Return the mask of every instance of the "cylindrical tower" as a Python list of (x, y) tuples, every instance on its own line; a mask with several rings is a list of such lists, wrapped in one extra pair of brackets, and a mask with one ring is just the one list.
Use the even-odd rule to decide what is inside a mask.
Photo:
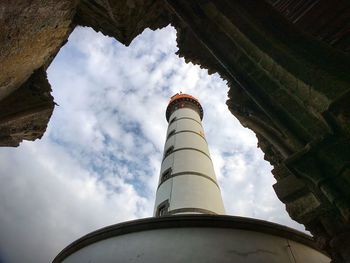
[[(219, 188), (215, 175), (201, 123), (203, 116), (203, 111), (199, 101), (187, 94), (177, 94), (171, 98), (166, 113), (166, 118), (169, 123), (156, 199), (154, 215), (157, 217), (126, 222), (106, 227), (88, 234), (69, 245), (54, 259), (53, 263), (65, 263), (98, 262), (102, 263), (127, 262), (139, 263), (148, 262), (163, 262), (165, 258), (168, 263), (194, 262), (251, 263), (255, 262), (268, 263), (288, 263), (292, 262), (329, 263), (330, 259), (322, 251), (318, 251), (311, 237), (288, 228), (261, 220), (221, 215), (225, 213)], [(162, 215), (189, 214), (166, 217), (161, 217)]]
[(171, 99), (166, 111), (166, 118), (169, 124), (168, 127), (164, 151), (155, 203), (154, 216), (158, 216), (180, 214), (225, 214), (223, 203), (219, 186), (217, 182), (211, 158), (201, 122), (203, 115), (203, 110), (198, 100), (187, 94), (175, 94)]

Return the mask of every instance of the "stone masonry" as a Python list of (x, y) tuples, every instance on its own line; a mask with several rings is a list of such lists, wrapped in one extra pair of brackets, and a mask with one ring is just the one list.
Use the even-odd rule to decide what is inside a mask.
[(193, 1), (177, 0), (65, 0), (33, 1), (3, 0), (0, 4), (0, 146), (18, 146), (22, 140), (34, 140), (43, 136), (54, 107), (53, 98), (50, 94), (51, 89), (46, 77), (46, 69), (76, 26), (89, 26), (127, 45), (146, 28), (156, 29), (171, 24), (177, 29), (178, 55), (208, 70), (210, 74), (216, 72), (228, 82), (229, 89), (227, 105), (229, 110), (238, 118), (242, 125), (253, 130), (259, 141), (258, 146), (264, 151), (266, 160), (274, 166), (273, 173), (277, 181), (273, 188), (292, 218), (301, 223), (313, 234), (318, 245), (331, 255), (333, 262), (350, 262), (350, 79), (349, 34), (350, 4), (347, 0), (332, 1), (280, 0), (253, 1), (235, 0), (197, 0)]

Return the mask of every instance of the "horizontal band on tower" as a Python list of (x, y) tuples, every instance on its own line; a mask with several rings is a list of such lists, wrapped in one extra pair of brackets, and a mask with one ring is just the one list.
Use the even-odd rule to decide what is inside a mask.
[(176, 118), (176, 116), (174, 120), (171, 120), (171, 123), (175, 122), (182, 119), (187, 119), (192, 120), (196, 122), (202, 126), (201, 122), (200, 122), (193, 118), (188, 117), (184, 117)]
[(177, 134), (186, 132), (193, 133), (198, 135), (204, 139), (206, 141), (205, 137), (199, 133), (192, 130), (182, 130), (178, 131), (176, 133), (176, 131), (172, 133), (169, 133), (168, 138), (167, 136), (167, 140), (173, 136)]
[[(203, 151), (200, 150), (196, 148), (184, 147), (185, 148), (180, 148), (172, 150), (172, 151), (163, 158), (162, 163), (163, 165), (164, 160), (168, 157), (175, 152), (183, 150), (193, 150), (201, 153), (208, 157), (210, 160), (211, 161), (212, 161), (209, 155)], [(171, 147), (173, 147), (172, 145)]]
[(199, 213), (205, 214), (218, 215), (218, 214), (210, 210), (199, 208), (178, 208), (180, 209), (176, 209), (168, 211), (166, 215), (172, 215), (178, 213), (194, 212)]
[(158, 190), (161, 185), (165, 182), (169, 180), (171, 178), (178, 176), (186, 175), (190, 175), (199, 176), (207, 179), (214, 183), (220, 190), (220, 188), (218, 184), (214, 179), (209, 176), (202, 173), (189, 171), (187, 172), (182, 172), (171, 174), (164, 180), (161, 180), (161, 183), (158, 185), (157, 190)]

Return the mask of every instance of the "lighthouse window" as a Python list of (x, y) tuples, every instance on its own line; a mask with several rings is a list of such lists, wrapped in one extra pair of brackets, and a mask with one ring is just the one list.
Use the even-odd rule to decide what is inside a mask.
[(169, 205), (169, 201), (167, 200), (163, 202), (158, 206), (156, 216), (163, 216), (167, 214), (168, 212)]
[(170, 154), (171, 154), (174, 149), (174, 146), (170, 146), (165, 152), (164, 157), (165, 158)]
[(175, 129), (173, 130), (168, 134), (167, 138), (168, 138), (175, 134), (176, 130), (175, 132)]
[(171, 168), (169, 168), (163, 172), (161, 178), (161, 182), (163, 182), (168, 179), (171, 175), (171, 171), (172, 172)]

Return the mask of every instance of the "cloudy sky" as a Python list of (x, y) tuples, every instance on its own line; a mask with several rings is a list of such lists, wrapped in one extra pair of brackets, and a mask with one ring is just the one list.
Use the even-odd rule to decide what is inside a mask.
[(271, 173), (271, 166), (264, 160), (253, 132), (243, 127), (228, 110), (226, 104), (228, 87), (217, 74), (208, 76), (207, 71), (185, 62), (176, 55), (176, 32), (172, 27), (154, 31), (146, 30), (127, 47), (88, 28), (77, 28), (49, 68), (48, 75), (57, 105), (43, 138), (34, 142), (24, 142), (17, 148), (0, 148), (0, 263), (46, 263), (51, 261), (58, 252), (71, 242), (89, 232), (113, 223), (152, 216), (153, 206), (167, 124), (165, 117), (165, 110), (170, 96), (180, 91), (191, 94), (199, 99), (204, 109), (203, 123), (212, 158), (222, 193), (227, 214), (265, 219), (302, 230), (302, 226), (289, 219), (283, 205), (276, 197), (272, 187), (275, 182)]

